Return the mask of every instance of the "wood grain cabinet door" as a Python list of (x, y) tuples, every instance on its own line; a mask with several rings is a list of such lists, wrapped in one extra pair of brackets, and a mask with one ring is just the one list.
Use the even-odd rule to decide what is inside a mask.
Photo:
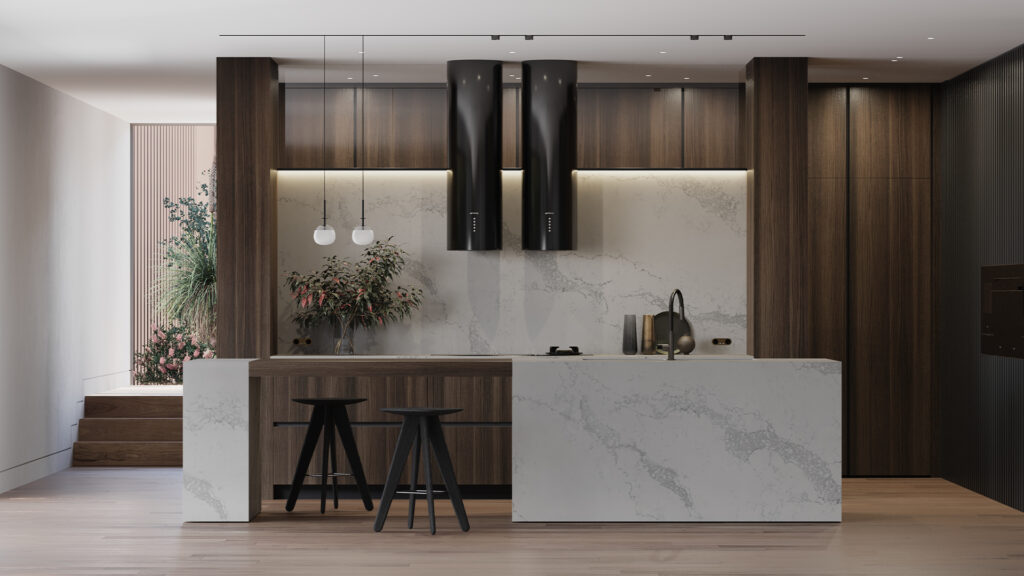
[(682, 88), (579, 88), (577, 99), (578, 153), (577, 164), (580, 169), (613, 169), (682, 168)]

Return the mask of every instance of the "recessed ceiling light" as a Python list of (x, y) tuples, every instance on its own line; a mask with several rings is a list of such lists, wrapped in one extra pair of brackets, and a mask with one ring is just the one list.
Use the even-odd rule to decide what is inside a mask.
[(516, 54), (516, 51), (508, 51), (508, 54)]
[(863, 77), (862, 76), (862, 80), (869, 80), (869, 77), (865, 77), (867, 76)]
[(381, 75), (379, 74), (372, 74), (373, 77), (378, 77)]
[(667, 51), (659, 51), (659, 54), (667, 54)]
[(353, 80), (353, 77), (347, 77), (348, 80)]
[(644, 74), (646, 75), (644, 76), (649, 78), (653, 76), (650, 74)]
[(899, 62), (899, 60), (897, 59), (891, 59), (891, 62)]
[(690, 80), (690, 77), (687, 76), (687, 77), (682, 78), (685, 80)]
[(927, 40), (933, 40), (936, 38), (934, 37), (927, 37)]
[(364, 51), (361, 50), (356, 53), (360, 54), (364, 54)]
[(897, 56), (896, 58), (897, 60), (901, 60), (905, 57), (900, 56)]

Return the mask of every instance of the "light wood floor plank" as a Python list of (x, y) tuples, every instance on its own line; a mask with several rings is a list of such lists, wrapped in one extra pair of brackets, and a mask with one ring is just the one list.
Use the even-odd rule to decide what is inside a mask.
[(0, 496), (0, 574), (103, 575), (210, 574), (240, 575), (328, 573), (368, 576), (403, 574), (436, 575), (620, 575), (667, 576), (701, 574), (730, 575), (955, 575), (1024, 574), (1024, 514), (939, 479), (845, 479), (843, 524), (511, 524), (509, 501), (466, 501), (473, 530), (461, 533), (447, 501), (438, 501), (438, 535), (430, 537), (423, 517), (415, 531), (405, 530), (405, 502), (396, 503), (383, 533), (372, 532), (372, 517), (354, 500), (343, 501), (343, 510), (320, 516), (317, 502), (301, 501), (295, 513), (283, 512), (284, 501), (266, 502), (260, 521), (250, 524), (181, 524), (181, 469), (70, 469)]

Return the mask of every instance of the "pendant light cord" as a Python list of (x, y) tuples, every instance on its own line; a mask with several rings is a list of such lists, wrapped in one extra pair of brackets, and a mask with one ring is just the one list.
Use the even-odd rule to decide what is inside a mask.
[(361, 88), (362, 96), (361, 119), (362, 146), (361, 155), (361, 164), (362, 168), (361, 175), (361, 227), (365, 230), (365, 172), (366, 168), (365, 161), (366, 142), (365, 135), (366, 131), (365, 112), (367, 102), (366, 98), (365, 61), (365, 36), (361, 36)]
[(327, 224), (326, 215), (326, 173), (327, 169), (326, 160), (326, 132), (327, 128), (326, 107), (326, 36), (323, 36), (323, 83), (322, 87), (323, 105), (323, 119), (322, 142), (322, 159), (323, 181), (323, 224), (325, 228)]

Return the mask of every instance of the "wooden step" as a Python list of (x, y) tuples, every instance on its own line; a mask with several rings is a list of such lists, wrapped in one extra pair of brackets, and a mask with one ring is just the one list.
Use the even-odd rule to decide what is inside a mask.
[(132, 396), (95, 395), (85, 397), (84, 418), (182, 418), (182, 396), (146, 396), (142, 395)]
[(182, 442), (135, 442), (113, 441), (79, 441), (74, 444), (72, 466), (157, 466), (178, 467), (182, 466)]
[(182, 438), (182, 418), (84, 418), (79, 421), (78, 436), (78, 441), (175, 441), (180, 442)]

